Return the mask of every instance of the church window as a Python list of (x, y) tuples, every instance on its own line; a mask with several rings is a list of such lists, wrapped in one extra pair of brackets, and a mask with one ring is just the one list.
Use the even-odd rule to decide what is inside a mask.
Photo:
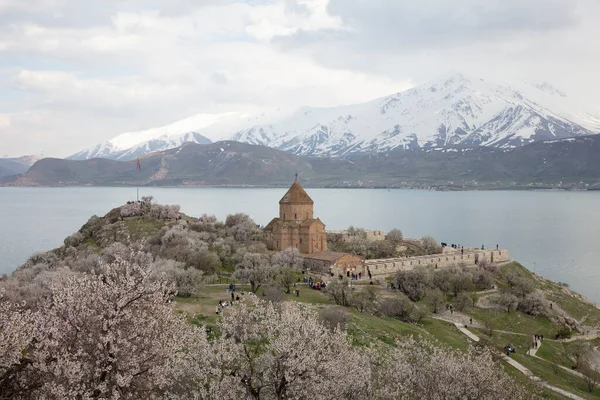
[(296, 221), (297, 217), (297, 214), (294, 214), (294, 218)]
[(302, 244), (302, 238), (300, 238), (300, 244)]

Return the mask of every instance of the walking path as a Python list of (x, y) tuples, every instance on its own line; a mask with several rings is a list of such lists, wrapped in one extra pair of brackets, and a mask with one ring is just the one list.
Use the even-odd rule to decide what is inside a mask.
[[(584, 400), (583, 398), (578, 396), (563, 389), (551, 385), (535, 375), (527, 368), (515, 360), (504, 354), (501, 354), (501, 358), (510, 365), (522, 373), (537, 384), (573, 400)], [(464, 334), (472, 340), (479, 343), (480, 338), (467, 329), (466, 329), (464, 325), (441, 317), (432, 317), (452, 324), (453, 324)], [(538, 350), (540, 346), (540, 342), (538, 342)], [(531, 355), (535, 356), (536, 348), (535, 352)]]
[(537, 357), (536, 354), (538, 350), (541, 346), (543, 341), (535, 339), (535, 337), (531, 339), (533, 339), (534, 343), (537, 345), (529, 349), (529, 354), (533, 356)]
[(456, 322), (454, 322), (454, 324), (458, 329), (472, 340), (476, 342), (480, 342), (480, 338), (467, 329), (466, 328), (464, 325)]

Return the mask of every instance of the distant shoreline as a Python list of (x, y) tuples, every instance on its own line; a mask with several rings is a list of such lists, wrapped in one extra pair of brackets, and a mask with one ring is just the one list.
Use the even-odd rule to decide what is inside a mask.
[[(523, 191), (550, 192), (588, 192), (600, 191), (600, 188), (579, 188), (571, 189), (567, 188), (539, 187), (443, 187), (438, 186), (424, 187), (370, 186), (343, 186), (321, 185), (311, 185), (305, 182), (304, 187), (312, 189), (366, 189), (389, 190), (413, 190), (436, 191)], [(220, 189), (275, 189), (288, 188), (285, 183), (280, 185), (139, 185), (140, 188), (156, 188), (179, 189), (191, 188), (192, 189), (207, 188)], [(0, 184), (0, 188), (128, 188), (137, 187), (134, 185), (14, 185)]]

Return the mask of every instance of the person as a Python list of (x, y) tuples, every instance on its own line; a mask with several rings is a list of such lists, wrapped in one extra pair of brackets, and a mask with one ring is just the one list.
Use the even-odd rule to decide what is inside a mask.
[(240, 296), (238, 295), (236, 295), (236, 301), (239, 301), (240, 300)]
[(234, 301), (235, 297), (235, 295), (233, 291), (231, 293), (231, 301)]
[(472, 317), (468, 320), (470, 321), (470, 325), (472, 325), (472, 320), (473, 322)]
[(499, 245), (497, 243), (496, 248), (497, 251), (499, 249)]
[(296, 296), (299, 297), (299, 289), (296, 289)]
[(464, 255), (464, 248), (461, 248), (461, 255)]
[(361, 279), (362, 272), (359, 272), (358, 274), (358, 278)]
[(481, 250), (484, 250), (484, 246), (482, 243)]

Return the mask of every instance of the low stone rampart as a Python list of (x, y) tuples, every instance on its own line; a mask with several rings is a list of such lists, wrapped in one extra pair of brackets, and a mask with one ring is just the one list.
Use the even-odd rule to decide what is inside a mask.
[(464, 264), (468, 266), (475, 266), (479, 261), (484, 260), (490, 263), (498, 263), (510, 261), (508, 250), (487, 250), (465, 249), (464, 253), (457, 251), (440, 254), (401, 258), (379, 259), (365, 260), (365, 274), (367, 269), (370, 271), (372, 276), (387, 275), (403, 270), (411, 270), (416, 267), (421, 266), (431, 266), (436, 269), (440, 268), (444, 268), (460, 264)]

